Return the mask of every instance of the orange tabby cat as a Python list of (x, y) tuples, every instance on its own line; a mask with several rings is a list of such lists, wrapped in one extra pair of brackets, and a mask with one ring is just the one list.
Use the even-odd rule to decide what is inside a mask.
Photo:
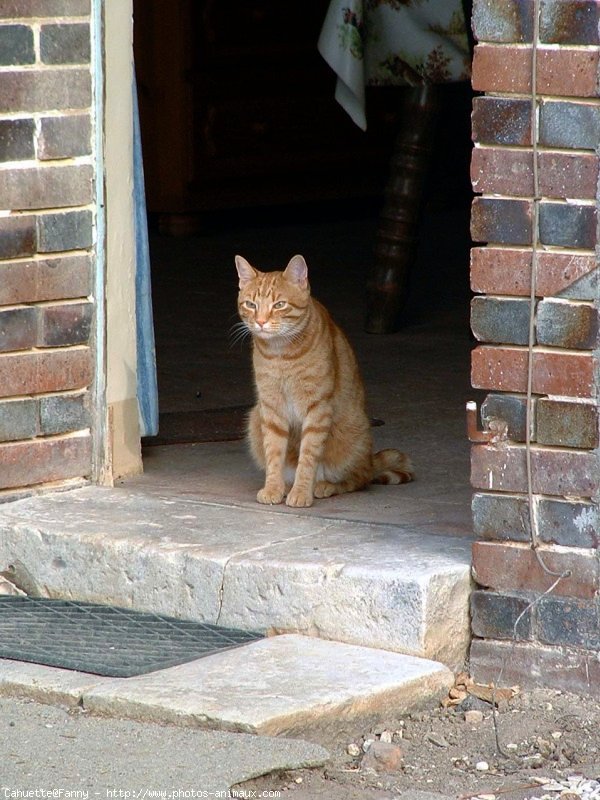
[(413, 480), (410, 458), (393, 448), (373, 454), (370, 423), (365, 411), (364, 390), (352, 348), (323, 306), (311, 297), (306, 262), (302, 256), (295, 255), (284, 271), (264, 273), (254, 269), (242, 256), (235, 256), (239, 282), (238, 310), (242, 321), (253, 337), (253, 362), (258, 402), (249, 415), (248, 432), (251, 451), (256, 461), (266, 472), (265, 485), (257, 494), (258, 503), (279, 504), (286, 497), (287, 506), (304, 507), (312, 505), (314, 499), (362, 489), (371, 482), (399, 484)]

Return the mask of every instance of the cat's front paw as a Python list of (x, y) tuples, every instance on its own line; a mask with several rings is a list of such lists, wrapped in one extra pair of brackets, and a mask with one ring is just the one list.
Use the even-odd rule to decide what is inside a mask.
[(284, 493), (283, 489), (266, 486), (257, 492), (257, 501), (262, 504), (273, 505), (282, 503), (284, 497)]
[(304, 489), (293, 487), (287, 495), (286, 504), (291, 507), (310, 507), (313, 503), (313, 494), (310, 492)]

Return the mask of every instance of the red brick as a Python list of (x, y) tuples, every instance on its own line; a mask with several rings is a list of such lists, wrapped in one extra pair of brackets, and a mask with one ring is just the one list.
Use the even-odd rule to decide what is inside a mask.
[(0, 112), (45, 111), (68, 109), (76, 110), (89, 108), (92, 102), (91, 74), (89, 69), (58, 68), (39, 70), (29, 69), (4, 73), (0, 85)]
[(582, 97), (594, 97), (598, 95), (598, 71), (600, 55), (597, 48), (591, 49), (583, 49), (564, 47), (557, 48), (538, 48), (538, 75), (537, 84), (538, 92), (552, 95)]
[(5, 19), (35, 17), (59, 17), (82, 16), (90, 13), (90, 0), (1, 0), (0, 5), (0, 17)]
[[(472, 556), (473, 578), (480, 586), (500, 592), (509, 592), (518, 591), (542, 593), (551, 587), (555, 581), (556, 577), (545, 572), (531, 547), (521, 544), (508, 544), (492, 542), (474, 542)], [(572, 575), (561, 580), (553, 592), (562, 596), (590, 599), (595, 598), (599, 586), (596, 554), (581, 551), (561, 552), (540, 548), (539, 554), (543, 562), (549, 570), (560, 574), (568, 570)]]
[(89, 204), (93, 198), (93, 171), (90, 165), (65, 166), (58, 167), (36, 167), (5, 169), (0, 171), (0, 196), (5, 207), (14, 210), (45, 209)]
[(549, 252), (539, 252), (538, 257), (537, 284), (536, 288), (539, 295), (544, 296), (564, 296), (572, 299), (591, 300), (595, 299), (597, 295), (597, 288), (598, 270), (595, 256), (590, 254)]
[[(538, 69), (537, 89), (539, 93), (562, 96), (585, 97), (597, 97), (599, 54), (597, 50), (566, 47), (556, 48), (538, 47), (537, 57)], [(475, 47), (473, 63), (473, 88), (480, 91), (525, 94), (531, 92), (531, 67), (532, 51), (530, 46), (523, 46), (496, 44), (480, 44)]]
[[(471, 249), (471, 287), (475, 292), (521, 296), (528, 296), (530, 289), (531, 249), (476, 247)], [(597, 294), (597, 264), (593, 254), (563, 253), (541, 250), (538, 254), (538, 268), (536, 278), (536, 295), (541, 296), (564, 296), (572, 299), (593, 300)]]
[(531, 61), (532, 54), (530, 46), (499, 45), (489, 44), (477, 44), (474, 51), (472, 74), (472, 84), (475, 91), (516, 93), (523, 94), (530, 92), (530, 83)]
[(90, 385), (93, 373), (91, 353), (86, 347), (50, 351), (0, 355), (0, 397), (7, 397), (84, 388)]
[(472, 152), (471, 169), (471, 178), (474, 192), (525, 197), (533, 195), (533, 184), (532, 155), (530, 151), (504, 148), (475, 147)]
[(63, 256), (36, 261), (0, 262), (0, 305), (9, 305), (41, 301), (87, 297), (92, 292), (91, 277), (91, 263), (90, 256)]
[[(533, 193), (533, 155), (529, 150), (491, 147), (477, 147), (472, 151), (471, 176), (474, 192), (522, 197), (531, 197)], [(566, 199), (594, 199), (596, 195), (599, 170), (599, 158), (595, 155), (584, 153), (544, 152), (539, 155), (539, 183), (541, 193), (544, 197)]]
[(0, 488), (5, 489), (27, 486), (79, 477), (88, 477), (91, 472), (92, 440), (89, 434), (62, 438), (40, 439), (4, 444), (0, 444)]
[(493, 294), (519, 296), (528, 296), (530, 290), (531, 250), (527, 249), (484, 247), (473, 247), (471, 251), (471, 287), (474, 292)]
[(596, 195), (599, 173), (599, 156), (586, 153), (542, 152), (539, 157), (539, 181), (541, 194), (546, 197), (566, 199), (595, 199)]
[[(600, 482), (598, 478), (596, 458), (592, 452), (586, 451), (544, 448), (537, 446), (531, 449), (533, 493), (562, 497), (576, 496), (588, 498), (597, 494)], [(491, 491), (523, 493), (527, 491), (525, 446), (521, 445), (509, 445), (501, 448), (485, 445), (474, 445), (471, 449), (471, 483), (474, 488)]]
[(501, 668), (504, 685), (517, 685), (529, 689), (540, 687), (553, 688), (587, 697), (600, 697), (600, 665), (596, 652), (555, 647), (543, 646), (535, 643), (505, 642), (477, 639), (472, 642), (470, 654), (470, 662), (472, 677), (480, 683), (497, 682)]
[[(534, 350), (533, 392), (537, 394), (548, 394), (572, 397), (592, 397), (596, 395), (594, 379), (595, 359), (589, 354), (571, 353), (556, 351)], [(512, 392), (525, 392), (527, 388), (527, 373), (528, 353), (527, 349), (480, 345), (472, 351), (472, 384), (474, 388)]]

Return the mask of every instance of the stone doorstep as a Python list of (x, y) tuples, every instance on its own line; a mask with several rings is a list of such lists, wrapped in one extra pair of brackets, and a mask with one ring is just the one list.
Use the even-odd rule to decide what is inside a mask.
[(0, 571), (14, 564), (28, 594), (114, 605), (238, 628), (302, 634), (441, 661), (452, 669), (461, 668), (469, 646), (470, 541), (418, 532), (418, 525), (405, 528), (279, 513), (269, 510), (217, 505), (186, 498), (162, 497), (128, 489), (86, 488), (16, 501), (0, 508)]
[(289, 634), (269, 638), (191, 662), (137, 677), (111, 678), (9, 660), (0, 660), (0, 694), (25, 697), (50, 704), (79, 705), (93, 713), (124, 718), (271, 736), (309, 736), (326, 743), (341, 731), (356, 732), (376, 720), (399, 716), (437, 702), (453, 684), (453, 673), (439, 663), (390, 652)]

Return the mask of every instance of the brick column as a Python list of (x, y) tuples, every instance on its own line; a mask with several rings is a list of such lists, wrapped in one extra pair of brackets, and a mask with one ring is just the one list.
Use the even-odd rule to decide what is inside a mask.
[[(480, 680), (496, 680), (503, 664), (503, 681), (544, 685), (600, 694), (600, 608), (598, 596), (600, 527), (597, 503), (600, 475), (598, 460), (598, 188), (600, 131), (598, 5), (597, 0), (541, 0), (540, 41), (537, 48), (539, 108), (539, 259), (537, 263), (533, 368), (532, 469), (534, 500), (542, 560), (552, 572), (572, 571), (552, 592), (544, 596), (556, 578), (543, 570), (531, 549), (526, 469), (525, 422), (530, 305), (533, 181), (531, 106), (533, 0), (474, 0), (473, 27), (477, 42), (473, 68), (473, 88), (485, 94), (474, 99), (472, 179), (477, 196), (472, 207), (472, 234), (474, 241), (488, 244), (472, 249), (472, 329), (478, 341), (472, 356), (472, 386), (489, 392), (482, 408), (483, 422), (499, 418), (507, 424), (505, 440), (472, 446), (473, 519), (478, 540), (473, 548), (473, 572), (479, 587), (472, 598), (472, 671)], [(537, 602), (518, 624), (516, 646), (512, 644), (514, 623), (521, 612), (536, 598)]]
[(90, 64), (90, 0), (15, 0), (0, 4), (0, 268), (0, 500), (14, 495), (16, 489), (85, 478), (91, 472), (90, 393), (94, 362), (91, 340), (94, 307), (91, 299), (94, 233), (94, 165), (92, 147), (92, 82)]

